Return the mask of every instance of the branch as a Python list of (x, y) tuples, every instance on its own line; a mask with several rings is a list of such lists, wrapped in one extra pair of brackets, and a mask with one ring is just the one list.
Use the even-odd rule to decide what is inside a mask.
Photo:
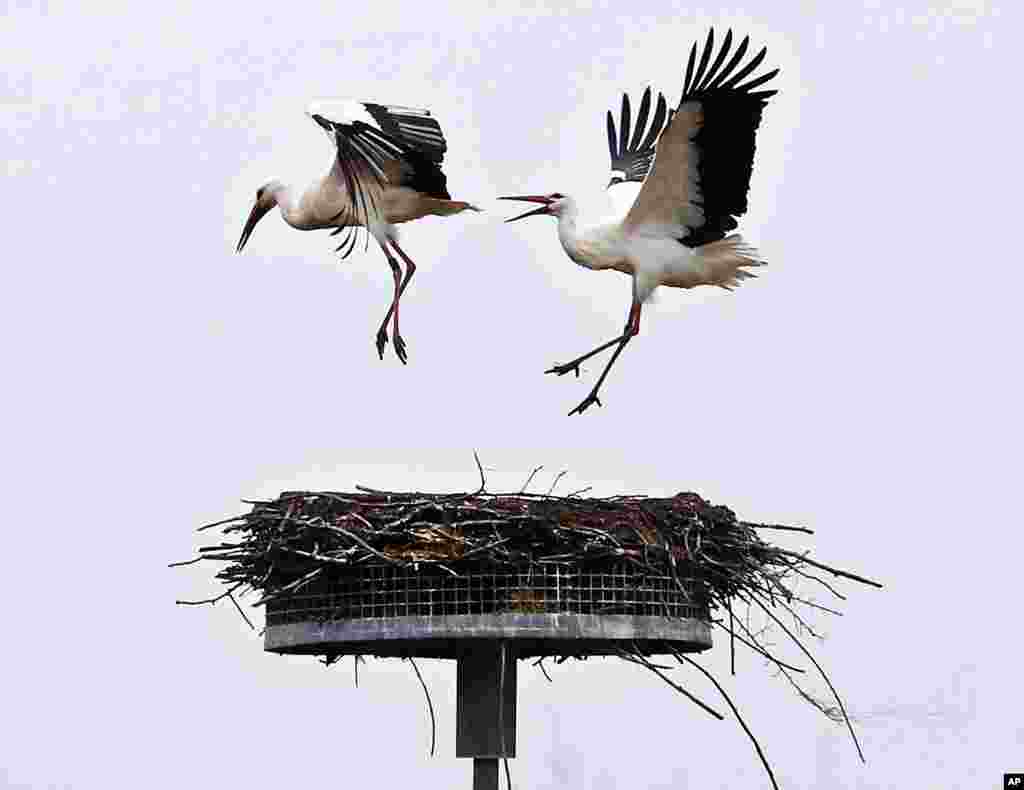
[[(798, 673), (804, 673), (805, 670), (788, 664), (774, 657), (765, 650), (756, 644), (756, 639), (749, 629), (740, 620), (734, 621), (750, 636), (752, 641), (749, 642), (742, 637), (732, 632), (735, 639), (777, 665)], [(721, 623), (714, 621), (713, 624), (729, 632)]]
[(755, 598), (754, 600), (763, 611), (782, 628), (785, 633), (791, 638), (815, 666), (829, 687), (839, 706), (861, 760), (866, 763), (863, 753), (844, 705), (837, 691), (820, 665), (797, 637), (789, 631), (779, 618), (774, 615), (761, 601)]
[(427, 687), (419, 670), (414, 658), (410, 657), (408, 658), (422, 687), (425, 694), (431, 721), (431, 742), (430, 755), (432, 758), (435, 754), (436, 738), (436, 720), (431, 698)]
[(255, 627), (249, 618), (245, 613), (236, 600), (233, 595), (229, 592), (227, 596), (243, 619), (249, 626), (251, 630), (256, 631)]
[(567, 471), (562, 471), (555, 477), (547, 493), (547, 496), (551, 496), (555, 488), (559, 482), (567, 473)]
[(209, 604), (214, 604), (225, 598), (230, 596), (232, 592), (243, 586), (244, 582), (239, 582), (225, 592), (215, 597), (208, 599), (192, 601), (193, 600), (176, 600), (175, 605), (195, 606)]
[(729, 696), (725, 690), (717, 680), (706, 668), (687, 656), (678, 653), (671, 645), (665, 644), (681, 664), (685, 661), (699, 670), (714, 684), (732, 710), (741, 726), (749, 737), (755, 748), (759, 757), (767, 772), (775, 790), (779, 790), (778, 784), (764, 753), (760, 745)]
[(537, 473), (538, 473), (544, 468), (542, 464), (541, 466), (534, 468), (520, 490), (519, 494), (525, 493), (527, 489)]
[(486, 489), (486, 480), (483, 468), (478, 455), (474, 449), (473, 454), (480, 476), (480, 486), (476, 493), (478, 495), (483, 493)]
[(882, 584), (858, 575), (848, 572), (836, 569), (811, 559), (807, 555), (775, 547), (774, 551), (780, 554), (790, 556), (798, 559), (820, 569), (831, 573), (836, 576), (850, 579), (880, 589), (884, 588)]
[(724, 716), (697, 698), (685, 689), (666, 677), (661, 671), (639, 654), (630, 654), (620, 648), (619, 653), (622, 659), (645, 667), (657, 675), (666, 683), (693, 702), (706, 712), (719, 720), (724, 720)]

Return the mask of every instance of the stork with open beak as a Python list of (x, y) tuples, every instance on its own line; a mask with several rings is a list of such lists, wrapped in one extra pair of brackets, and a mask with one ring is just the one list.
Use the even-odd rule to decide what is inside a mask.
[(536, 203), (539, 207), (506, 221), (510, 222), (531, 216), (550, 215), (557, 217), (559, 239), (570, 260), (591, 270), (613, 269), (633, 277), (632, 301), (623, 333), (571, 362), (554, 366), (545, 373), (579, 373), (582, 362), (613, 346), (617, 346), (592, 391), (569, 414), (581, 413), (593, 404), (601, 405), (598, 393), (616, 359), (639, 330), (642, 306), (659, 285), (682, 288), (712, 285), (730, 290), (755, 274), (747, 269), (766, 263), (738, 234), (725, 235), (738, 226), (735, 217), (745, 214), (757, 131), (764, 105), (776, 90), (754, 91), (778, 74), (778, 69), (743, 82), (765, 60), (766, 48), (741, 66), (750, 41), (746, 36), (726, 64), (733, 43), (730, 29), (716, 56), (712, 29), (697, 62), (697, 43), (692, 46), (678, 108), (669, 111), (664, 97), (659, 95), (651, 118), (651, 89), (645, 91), (631, 133), (631, 108), (628, 95), (623, 97), (619, 130), (610, 111), (606, 117), (612, 172), (607, 189), (613, 203), (619, 205), (618, 219), (579, 231), (577, 201), (560, 193), (501, 198)]
[[(404, 365), (407, 361), (406, 345), (399, 331), (399, 303), (417, 267), (399, 245), (396, 225), (431, 215), (448, 216), (479, 208), (466, 202), (452, 200), (441, 168), (447, 145), (440, 126), (427, 110), (347, 100), (313, 104), (306, 112), (332, 140), (336, 150), (330, 172), (301, 192), (274, 178), (257, 189), (255, 201), (235, 251), (242, 252), (259, 220), (277, 205), (286, 223), (299, 230), (334, 229), (332, 235), (346, 233), (336, 251), (346, 258), (355, 248), (360, 230), (364, 229), (375, 239), (386, 257), (394, 278), (393, 298), (376, 336), (376, 346), (381, 360), (388, 340), (387, 327), (392, 317), (394, 350)], [(404, 275), (397, 257), (406, 264)]]

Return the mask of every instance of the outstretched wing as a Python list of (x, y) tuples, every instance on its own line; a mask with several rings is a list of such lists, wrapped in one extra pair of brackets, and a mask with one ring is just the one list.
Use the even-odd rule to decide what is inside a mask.
[(766, 47), (740, 68), (749, 44), (749, 36), (745, 37), (729, 61), (724, 65), (732, 45), (732, 31), (728, 32), (718, 53), (709, 67), (714, 50), (714, 30), (709, 33), (695, 71), (697, 43), (691, 49), (680, 103), (657, 143), (654, 161), (651, 171), (625, 220), (626, 228), (635, 230), (648, 225), (677, 229), (683, 244), (693, 247), (719, 239), (737, 226), (736, 217), (745, 213), (755, 147), (755, 136), (766, 101), (776, 90), (753, 91), (779, 73), (777, 69), (741, 84), (765, 59)]
[(632, 122), (631, 104), (628, 94), (623, 95), (618, 131), (612, 111), (608, 111), (606, 120), (611, 169), (607, 192), (617, 210), (617, 216), (622, 217), (634, 202), (641, 184), (647, 176), (655, 154), (655, 143), (661, 133), (669, 114), (665, 97), (659, 92), (653, 117), (649, 117), (653, 98), (649, 86), (643, 94), (635, 122)]
[(450, 199), (441, 167), (447, 146), (440, 126), (428, 110), (348, 100), (313, 103), (307, 112), (334, 142), (337, 150), (335, 167), (337, 177), (347, 192), (355, 224), (367, 226), (371, 212), (375, 212), (375, 195), (386, 186), (406, 186), (431, 197)]

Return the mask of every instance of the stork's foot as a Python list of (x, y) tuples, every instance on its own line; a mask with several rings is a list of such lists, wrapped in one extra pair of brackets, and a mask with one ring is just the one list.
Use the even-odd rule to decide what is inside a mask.
[(393, 337), (395, 353), (403, 364), (407, 364), (407, 356), (405, 340), (396, 332)]
[(571, 416), (575, 414), (581, 414), (589, 407), (594, 404), (600, 407), (602, 404), (595, 390), (590, 393), (582, 402), (569, 412), (567, 416)]
[(565, 375), (570, 372), (575, 372), (578, 379), (580, 373), (580, 369), (582, 360), (577, 360), (572, 362), (554, 366), (545, 371), (545, 374), (553, 373), (559, 376)]
[(376, 336), (376, 346), (380, 359), (383, 360), (384, 350), (388, 342), (388, 335), (385, 329), (381, 327)]

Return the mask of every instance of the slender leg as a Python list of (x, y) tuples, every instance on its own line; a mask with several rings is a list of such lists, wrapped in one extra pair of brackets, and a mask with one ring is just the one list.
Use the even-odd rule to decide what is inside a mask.
[(399, 332), (399, 302), (416, 270), (416, 265), (401, 248), (394, 239), (389, 239), (389, 243), (402, 259), (406, 265), (405, 275), (397, 292), (394, 308), (394, 316), (393, 335), (396, 352), (405, 364), (407, 356), (405, 343)]
[[(386, 256), (394, 278), (394, 291), (393, 300), (381, 324), (376, 337), (376, 345), (380, 359), (383, 359), (383, 352), (388, 340), (387, 326), (393, 312), (397, 315), (397, 307), (400, 294), (400, 283), (403, 276), (398, 262), (384, 243), (380, 244)], [(403, 363), (405, 363), (404, 352), (404, 343), (400, 346), (400, 339), (397, 333), (397, 320), (396, 322), (395, 345), (396, 352)]]
[(629, 341), (639, 333), (640, 318), (642, 304), (634, 298), (623, 334), (605, 343), (588, 353), (566, 364), (553, 367), (546, 372), (562, 375), (573, 370), (579, 375), (579, 367), (582, 362), (613, 345), (618, 344), (597, 382), (586, 398), (567, 415), (581, 414), (592, 404), (602, 405), (598, 395), (599, 390), (609, 373), (613, 365)]

